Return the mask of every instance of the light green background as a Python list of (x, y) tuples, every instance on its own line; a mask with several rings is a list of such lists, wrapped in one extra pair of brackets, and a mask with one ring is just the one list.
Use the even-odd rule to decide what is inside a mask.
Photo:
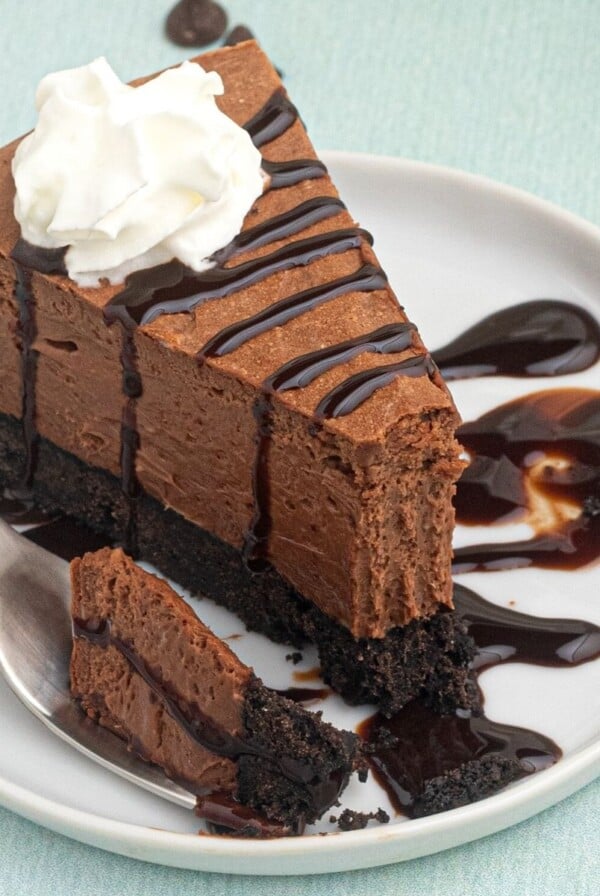
[[(249, 24), (280, 69), (317, 147), (400, 155), (463, 168), (527, 189), (600, 224), (600, 0), (292, 0), (232, 0), (226, 4), (233, 21)], [(554, 808), (506, 832), (436, 856), (375, 870), (311, 878), (257, 879), (193, 873), (146, 865), (75, 844), (0, 809), (0, 896), (33, 896), (189, 894), (272, 896), (283, 894), (454, 896), (525, 896), (596, 896), (600, 891), (600, 785), (599, 781)], [(177, 62), (188, 54), (162, 37), (162, 21), (170, 6), (169, 0), (0, 0), (0, 144), (32, 127), (34, 87), (45, 72), (87, 62), (96, 55), (105, 54), (125, 79)]]

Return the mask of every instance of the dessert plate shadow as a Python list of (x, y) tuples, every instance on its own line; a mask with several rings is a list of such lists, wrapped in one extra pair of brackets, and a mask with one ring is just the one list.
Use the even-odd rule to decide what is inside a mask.
[[(393, 815), (389, 824), (341, 834), (326, 820), (303, 837), (260, 842), (197, 835), (201, 824), (190, 812), (142, 791), (100, 767), (56, 737), (21, 705), (4, 681), (0, 679), (0, 715), (4, 721), (0, 745), (0, 804), (36, 822), (85, 843), (142, 860), (197, 870), (251, 874), (305, 874), (357, 869), (406, 860), (460, 845), (522, 821), (573, 793), (600, 773), (600, 660), (570, 669), (554, 669), (516, 664), (489, 669), (480, 678), (489, 718), (534, 729), (553, 738), (564, 752), (557, 765), (526, 779), (483, 801), (416, 821), (394, 816), (385, 794), (372, 779), (366, 786), (353, 780), (344, 795), (343, 806), (365, 812), (381, 806)], [(399, 159), (330, 152), (322, 155), (358, 222), (375, 233), (375, 247), (402, 304), (405, 298), (428, 346), (439, 347), (492, 311), (533, 298), (558, 298), (581, 304), (600, 318), (600, 230), (551, 205), (519, 191), (457, 171)], [(493, 602), (536, 615), (583, 618), (600, 625), (599, 565), (572, 572), (527, 569), (460, 576), (459, 580)], [(297, 672), (304, 672), (311, 688), (316, 657), (304, 650), (302, 663), (295, 667), (285, 659), (290, 650), (245, 631), (237, 618), (206, 600), (197, 605), (202, 619), (273, 687), (286, 688), (298, 684)], [(600, 364), (590, 370), (549, 380), (492, 378), (452, 383), (452, 390), (464, 420), (472, 419), (501, 403), (538, 389), (568, 386), (599, 388)], [(373, 711), (370, 707), (350, 708), (332, 694), (314, 705), (333, 723), (351, 730)], [(482, 532), (458, 528), (456, 545), (477, 542)], [(511, 537), (504, 526), (498, 538)]]

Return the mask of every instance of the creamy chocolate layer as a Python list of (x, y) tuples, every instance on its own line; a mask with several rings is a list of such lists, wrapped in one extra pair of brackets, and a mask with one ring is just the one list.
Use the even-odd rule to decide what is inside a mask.
[(242, 708), (251, 673), (219, 639), (199, 621), (191, 609), (159, 578), (142, 573), (121, 551), (108, 548), (72, 561), (72, 615), (77, 625), (71, 662), (71, 690), (89, 713), (130, 741), (137, 752), (165, 767), (172, 776), (212, 790), (236, 790), (236, 765), (230, 758), (211, 752), (190, 737), (159, 699), (149, 683), (138, 674), (119, 645), (125, 645), (132, 656), (139, 657), (167, 691), (175, 690), (181, 704), (194, 708), (233, 737), (243, 733)]
[[(391, 365), (388, 355), (360, 353), (322, 373), (306, 386), (273, 394), (268, 465), (270, 507), (269, 560), (301, 593), (360, 637), (380, 637), (392, 628), (451, 604), (450, 570), (453, 487), (461, 467), (453, 434), (458, 419), (451, 398), (437, 377), (399, 375), (347, 415), (315, 423), (314, 412), (324, 397), (354, 373)], [(276, 271), (257, 283), (183, 313), (164, 315), (135, 329), (133, 337), (144, 392), (137, 401), (137, 425), (141, 441), (136, 460), (137, 479), (149, 494), (231, 545), (242, 547), (256, 509), (252, 483), (258, 429), (253, 409), (263, 383), (282, 365), (303, 354), (359, 337), (383, 326), (407, 320), (388, 286), (369, 291), (349, 290), (257, 336), (223, 357), (197, 357), (221, 329), (259, 312), (286, 297), (347, 276), (377, 260), (367, 240), (360, 237), (358, 247), (320, 257), (293, 269)], [(87, 463), (120, 474), (122, 326), (106, 325), (103, 309), (123, 288), (81, 289), (63, 276), (32, 273), (37, 333), (36, 426), (42, 435)], [(0, 411), (21, 417), (21, 390), (18, 315), (10, 253), (19, 235), (12, 213), (11, 145), (0, 152)], [(226, 85), (221, 108), (241, 125), (256, 115), (281, 84), (272, 66), (253, 41), (198, 58), (205, 68), (218, 70)], [(247, 216), (244, 231), (315, 198), (338, 196), (329, 178), (312, 176), (294, 185), (266, 191)], [(350, 214), (343, 209), (297, 233), (258, 247), (227, 262), (228, 267), (267, 255), (297, 240), (355, 226)], [(299, 119), (260, 149), (270, 162), (314, 158), (314, 151)], [(392, 358), (395, 364), (425, 352), (416, 333), (409, 348)]]

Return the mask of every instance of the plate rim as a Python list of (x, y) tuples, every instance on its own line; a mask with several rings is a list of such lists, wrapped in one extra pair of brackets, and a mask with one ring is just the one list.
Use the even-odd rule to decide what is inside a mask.
[[(480, 801), (439, 814), (400, 823), (391, 827), (384, 825), (357, 831), (262, 841), (248, 841), (161, 830), (110, 818), (70, 806), (36, 793), (0, 775), (0, 805), (32, 821), (83, 843), (144, 861), (189, 869), (251, 875), (314, 874), (379, 866), (432, 854), (487, 836), (533, 816), (570, 795), (600, 775), (600, 743), (599, 739), (580, 748), (550, 768)], [(455, 186), (484, 192), (499, 200), (527, 208), (591, 241), (600, 251), (600, 227), (557, 205), (521, 189), (461, 169), (389, 155), (331, 150), (317, 153), (327, 165), (358, 168), (387, 167), (392, 175), (408, 174), (449, 182)], [(306, 869), (303, 861), (309, 852), (314, 866)], [(241, 865), (232, 870), (231, 861), (241, 859)]]
[(600, 226), (566, 209), (550, 200), (540, 197), (522, 188), (498, 181), (489, 176), (468, 171), (455, 167), (412, 159), (400, 156), (339, 150), (317, 150), (317, 156), (326, 163), (351, 165), (356, 162), (363, 162), (369, 165), (387, 165), (434, 178), (441, 178), (496, 194), (498, 198), (512, 201), (521, 205), (525, 205), (566, 224), (594, 241), (600, 241)]

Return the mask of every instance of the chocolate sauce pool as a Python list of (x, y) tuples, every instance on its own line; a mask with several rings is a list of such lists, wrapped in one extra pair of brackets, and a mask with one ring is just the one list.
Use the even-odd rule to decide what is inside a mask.
[(31, 529), (24, 533), (26, 538), (44, 549), (69, 562), (73, 559), (89, 552), (95, 551), (107, 546), (112, 546), (112, 541), (108, 538), (95, 532), (84, 524), (70, 517), (64, 516), (50, 522)]
[(446, 381), (465, 378), (498, 375), (526, 377), (539, 376), (555, 376), (586, 370), (600, 358), (600, 326), (590, 313), (581, 307), (564, 301), (541, 299), (505, 308), (486, 317), (454, 340), (432, 353)]
[(600, 658), (600, 627), (584, 620), (548, 618), (533, 616), (491, 603), (473, 591), (459, 584), (454, 584), (455, 611), (465, 623), (469, 634), (474, 640), (477, 650), (471, 669), (479, 673), (492, 666), (508, 662), (528, 663), (556, 668), (576, 666)]
[[(459, 804), (452, 795), (452, 776), (459, 774), (464, 782), (465, 795), (460, 804), (472, 802), (466, 795), (471, 787), (473, 799), (479, 799), (494, 792), (506, 784), (554, 764), (563, 754), (552, 740), (532, 731), (498, 723), (483, 716), (462, 715), (440, 716), (418, 701), (412, 701), (390, 720), (376, 714), (361, 724), (357, 730), (362, 739), (376, 748), (368, 760), (376, 779), (384, 789), (397, 812), (416, 817), (455, 807)], [(388, 740), (390, 735), (396, 738), (395, 746), (377, 748), (378, 742)], [(488, 781), (481, 773), (488, 762)]]
[[(535, 392), (498, 407), (474, 421), (460, 427), (457, 436), (472, 458), (458, 485), (455, 503), (458, 521), (465, 524), (490, 524), (516, 512), (538, 530), (532, 539), (475, 545), (458, 549), (454, 557), (454, 572), (506, 569), (531, 565), (560, 569), (576, 569), (600, 557), (600, 391), (570, 388)], [(559, 502), (573, 508), (573, 513), (553, 524), (532, 519), (532, 488), (539, 501), (544, 500), (550, 509)]]
[(300, 835), (303, 831), (304, 825), (300, 819), (294, 830), (287, 826), (273, 822), (258, 813), (249, 807), (241, 804), (228, 794), (218, 792), (198, 797), (195, 814), (206, 822), (210, 832), (224, 835), (243, 837), (254, 837), (264, 839), (287, 836), (291, 834)]
[(38, 525), (49, 521), (49, 516), (37, 508), (29, 491), (24, 492), (13, 489), (5, 489), (0, 496), (0, 518), (6, 522), (13, 525)]
[[(416, 817), (456, 806), (455, 798), (446, 796), (456, 789), (477, 800), (496, 791), (501, 786), (551, 765), (561, 757), (561, 750), (551, 739), (534, 731), (496, 722), (485, 716), (459, 711), (452, 715), (439, 715), (415, 699), (389, 720), (378, 712), (359, 726), (358, 733), (370, 747), (369, 763), (379, 783), (383, 786), (396, 810)], [(534, 617), (490, 603), (470, 589), (455, 584), (454, 599), (456, 612), (464, 621), (478, 649), (471, 667), (476, 675), (499, 663), (520, 662), (559, 668), (576, 666), (600, 658), (600, 628), (586, 621)], [(391, 746), (389, 734), (397, 740)], [(486, 782), (485, 768), (490, 776)]]

